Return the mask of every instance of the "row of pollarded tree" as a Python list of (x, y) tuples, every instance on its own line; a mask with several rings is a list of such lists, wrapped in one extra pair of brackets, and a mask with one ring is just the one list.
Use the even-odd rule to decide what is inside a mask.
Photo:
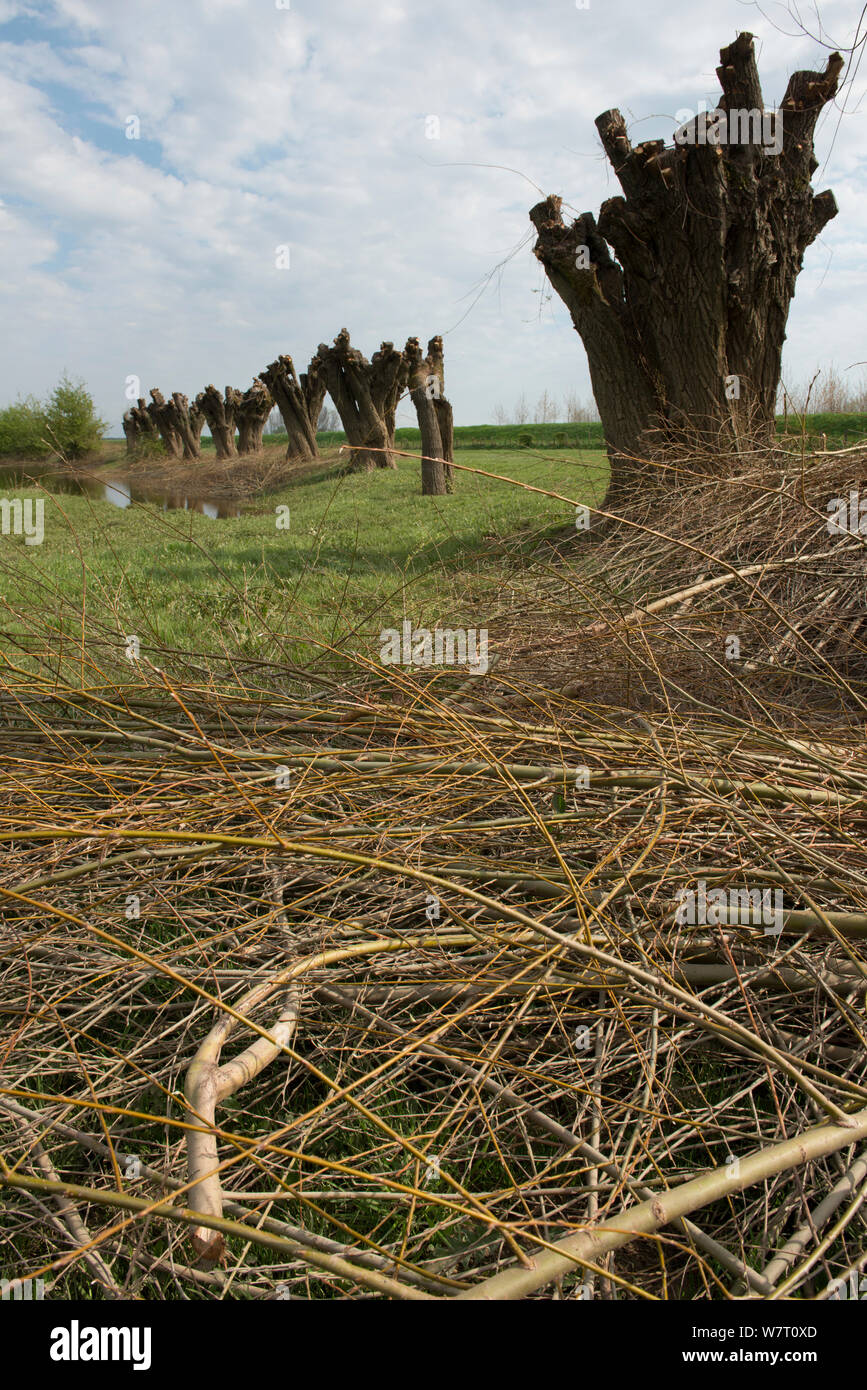
[(407, 394), (415, 407), (421, 433), (423, 494), (440, 495), (452, 491), (453, 411), (444, 394), (443, 344), (440, 336), (432, 338), (424, 355), (417, 337), (409, 339), (402, 351), (385, 341), (369, 362), (351, 343), (348, 330), (342, 329), (331, 347), (321, 343), (304, 374), (297, 373), (291, 357), (283, 354), (262, 371), (245, 393), (228, 386), (223, 393), (211, 384), (192, 401), (177, 391), (168, 400), (154, 388), (150, 404), (142, 398), (125, 414), (123, 424), (129, 454), (137, 453), (145, 439), (161, 439), (168, 456), (193, 460), (201, 457), (201, 434), (206, 423), (213, 438), (217, 458), (223, 460), (260, 451), (265, 422), (276, 404), (288, 435), (287, 458), (300, 461), (318, 458), (317, 425), (326, 393), (330, 395), (340, 417), (351, 451), (349, 467), (354, 471), (369, 471), (379, 467), (395, 467), (395, 421), (398, 402)]
[(155, 387), (150, 392), (152, 399), (148, 404), (142, 396), (122, 418), (128, 453), (135, 454), (146, 440), (161, 440), (169, 457), (193, 460), (201, 457), (201, 434), (206, 423), (213, 437), (217, 457), (222, 459), (258, 452), (262, 447), (262, 436), (273, 402), (263, 383), (257, 378), (245, 393), (227, 386), (223, 394), (211, 384), (190, 403), (188, 397), (179, 392), (173, 392), (168, 400)]

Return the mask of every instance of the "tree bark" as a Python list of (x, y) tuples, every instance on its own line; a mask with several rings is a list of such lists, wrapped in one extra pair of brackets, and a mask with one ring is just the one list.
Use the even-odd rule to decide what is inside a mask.
[(167, 402), (160, 391), (154, 388), (150, 393), (153, 400), (147, 409), (162, 440), (167, 455), (174, 458), (180, 458), (183, 451), (183, 441), (177, 425), (176, 413), (172, 401)]
[[(393, 342), (384, 342), (373, 356), (371, 363), (371, 391), (374, 404), (380, 411), (385, 422), (388, 450), (394, 450), (397, 406), (408, 382), (408, 371), (404, 354), (394, 348)], [(387, 466), (396, 467), (396, 461), (390, 453)]]
[(145, 399), (140, 397), (134, 405), (123, 415), (123, 428), (126, 439), (128, 455), (137, 455), (147, 440), (155, 441), (160, 437), (152, 411), (147, 405)]
[(434, 392), (434, 405), (437, 415), (442, 447), (441, 457), (447, 461), (444, 468), (447, 492), (451, 493), (454, 488), (454, 471), (451, 465), (453, 461), (454, 437), (453, 414), (452, 407), (444, 393), (444, 358), (442, 336), (436, 335), (428, 343), (428, 360), (431, 365), (431, 373), (439, 382), (439, 390)]
[(264, 427), (274, 403), (272, 396), (261, 380), (257, 377), (251, 386), (240, 398), (236, 412), (238, 423), (238, 455), (247, 455), (261, 452)]
[(195, 404), (207, 423), (214, 441), (216, 456), (219, 460), (236, 457), (237, 453), (235, 442), (235, 418), (236, 402), (241, 396), (235, 389), (227, 386), (223, 396), (214, 385), (210, 385), (197, 396)]
[(767, 441), (772, 431), (787, 316), (806, 249), (838, 210), (831, 192), (814, 194), (809, 181), (816, 165), (812, 132), (822, 108), (835, 94), (843, 59), (832, 53), (823, 73), (797, 72), (791, 76), (775, 125), (746, 124), (744, 114), (764, 112), (752, 36), (744, 33), (722, 51), (717, 73), (723, 92), (717, 112), (701, 114), (679, 132), (672, 148), (659, 139), (632, 147), (620, 111), (605, 111), (596, 121), (603, 147), (624, 192), (602, 204), (598, 224), (588, 211), (567, 226), (561, 215), (561, 199), (552, 195), (529, 213), (538, 233), (535, 253), (568, 309), (587, 352), (592, 385), (604, 428), (613, 473), (609, 497), (646, 483), (654, 473), (641, 463), (651, 429), (669, 437), (685, 431), (710, 449)]
[(452, 466), (454, 455), (454, 436), (453, 413), (451, 403), (444, 397), (433, 400), (438, 419), (442, 449), (442, 457), (445, 461), (444, 470), (447, 493), (452, 493), (454, 489), (454, 470)]
[(174, 426), (182, 444), (182, 455), (185, 460), (198, 460), (201, 456), (200, 438), (205, 418), (195, 404), (191, 407), (187, 396), (179, 392), (174, 392), (167, 406), (171, 405)]
[[(427, 356), (423, 358), (418, 338), (412, 338), (407, 341), (404, 356), (410, 396), (417, 414), (421, 436), (422, 469), (422, 495), (445, 495), (451, 491), (449, 470), (443, 460), (450, 460), (453, 436), (450, 404), (443, 397), (443, 358), (441, 337), (430, 340)], [(448, 437), (443, 438), (444, 427)]]
[(328, 391), (340, 416), (348, 441), (352, 447), (350, 465), (351, 471), (370, 471), (378, 467), (397, 467), (393, 454), (396, 405), (407, 382), (407, 368), (403, 354), (386, 341), (370, 362), (351, 345), (348, 331), (343, 328), (331, 347), (321, 343), (318, 352)]
[(306, 373), (298, 377), (291, 356), (282, 355), (261, 373), (261, 378), (270, 391), (280, 412), (288, 436), (287, 459), (303, 460), (319, 457), (319, 451), (316, 438), (318, 421), (327, 389), (324, 372), (318, 354), (311, 360)]
[(134, 456), (138, 450), (140, 435), (140, 430), (131, 410), (123, 414), (122, 424), (123, 430), (126, 440), (126, 452), (128, 456)]

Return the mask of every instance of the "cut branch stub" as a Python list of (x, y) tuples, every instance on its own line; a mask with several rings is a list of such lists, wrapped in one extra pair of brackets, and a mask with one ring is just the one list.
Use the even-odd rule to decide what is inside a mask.
[(306, 459), (318, 457), (319, 452), (316, 437), (317, 424), (326, 392), (326, 383), (318, 356), (314, 356), (305, 373), (298, 377), (291, 357), (283, 354), (260, 374), (280, 412), (288, 436), (287, 459)]
[(257, 377), (249, 389), (240, 396), (235, 412), (238, 425), (238, 455), (247, 455), (261, 452), (264, 428), (274, 403), (272, 396), (261, 380)]
[(395, 409), (401, 393), (406, 384), (406, 366), (403, 353), (395, 350), (392, 343), (383, 343), (371, 362), (351, 345), (348, 331), (343, 328), (331, 347), (320, 343), (318, 354), (328, 391), (340, 416), (349, 443), (352, 447), (350, 466), (353, 471), (369, 471), (377, 467), (397, 467), (393, 455)]
[(831, 192), (814, 195), (809, 180), (816, 166), (812, 136), (819, 113), (835, 93), (843, 59), (832, 53), (823, 73), (793, 73), (779, 113), (765, 113), (751, 34), (742, 34), (720, 54), (719, 77), (723, 94), (716, 112), (703, 112), (676, 133), (672, 148), (657, 140), (632, 147), (621, 112), (606, 110), (596, 121), (602, 145), (624, 192), (603, 204), (597, 223), (588, 211), (568, 225), (562, 219), (560, 198), (546, 198), (530, 211), (538, 236), (535, 253), (567, 308), (586, 348), (594, 394), (599, 408), (612, 466), (612, 492), (633, 488), (649, 474), (641, 459), (647, 430), (656, 429), (665, 437), (685, 430), (711, 447), (723, 440), (738, 449), (749, 441), (766, 440), (772, 432), (786, 322), (805, 251), (837, 209)]
[(241, 394), (229, 386), (225, 388), (225, 396), (221, 394), (214, 385), (210, 385), (196, 397), (196, 406), (203, 416), (214, 440), (215, 452), (218, 459), (232, 458), (237, 455), (235, 443), (235, 417), (236, 403)]

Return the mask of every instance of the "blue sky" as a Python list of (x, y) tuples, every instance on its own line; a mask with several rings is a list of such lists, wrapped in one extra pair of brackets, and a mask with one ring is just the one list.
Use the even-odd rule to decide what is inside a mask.
[[(446, 337), (446, 387), (459, 423), (483, 422), (521, 396), (590, 394), (584, 349), (533, 257), (527, 212), (542, 193), (559, 192), (576, 211), (593, 210), (618, 189), (598, 146), (593, 120), (610, 105), (622, 108), (634, 141), (673, 134), (676, 111), (716, 103), (718, 49), (745, 28), (757, 35), (766, 106), (779, 102), (791, 70), (823, 66), (828, 47), (851, 45), (860, 6), (844, 0), (823, 4), (806, 37), (783, 6), (594, 0), (580, 10), (572, 0), (441, 0), (432, 8), (403, 0), (291, 0), (288, 10), (272, 0), (0, 0), (0, 230), (1, 400), (49, 391), (64, 369), (88, 382), (100, 412), (118, 432), (127, 379), (192, 395), (210, 382), (244, 388), (274, 355), (289, 351), (302, 369), (320, 341), (331, 341), (343, 325), (369, 357), (383, 339)], [(833, 363), (842, 370), (866, 358), (867, 182), (862, 132), (867, 112), (863, 79), (856, 71), (819, 126), (815, 188), (833, 188), (841, 212), (808, 252), (789, 322), (785, 376), (796, 382)], [(289, 269), (278, 269), (276, 248), (289, 245)]]

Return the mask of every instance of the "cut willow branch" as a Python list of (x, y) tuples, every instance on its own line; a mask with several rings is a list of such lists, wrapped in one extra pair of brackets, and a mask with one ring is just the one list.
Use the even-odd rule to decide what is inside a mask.
[(806, 1248), (807, 1244), (818, 1235), (842, 1203), (853, 1195), (856, 1189), (867, 1177), (867, 1153), (863, 1150), (826, 1195), (809, 1214), (808, 1219), (784, 1245), (767, 1265), (764, 1271), (764, 1278), (773, 1286), (784, 1276)]
[[(296, 1243), (301, 1247), (318, 1250), (326, 1254), (351, 1257), (352, 1263), (381, 1272), (392, 1273), (397, 1262), (367, 1250), (348, 1247), (345, 1241), (339, 1243), (305, 1229), (268, 1217), (257, 1217), (257, 1227)], [(66, 1123), (25, 1107), (7, 1097), (0, 1095), (0, 1108), (48, 1131), (54, 1132), (80, 1145), (88, 1151), (114, 1162), (121, 1157), (106, 1142)], [(442, 1292), (444, 1287), (455, 1287), (455, 1281), (421, 1275), (416, 1270), (401, 1265), (402, 1277), (410, 1283), (434, 1293)], [(142, 1177), (172, 1191), (187, 1191), (187, 1184), (169, 1174), (142, 1162), (139, 1170)], [(224, 1198), (223, 1207), (230, 1215), (247, 1218), (248, 1209), (239, 1202)]]
[[(187, 1135), (188, 1176), (193, 1184), (190, 1194), (192, 1207), (203, 1214), (221, 1217), (223, 1208), (215, 1125), (216, 1106), (253, 1079), (272, 1062), (292, 1039), (297, 1026), (300, 995), (293, 983), (287, 991), (283, 1009), (271, 1032), (272, 1041), (260, 1037), (230, 1062), (220, 1065), (221, 1049), (233, 1029), (235, 1020), (227, 1016), (216, 1024), (201, 1045), (187, 1072), (184, 1091), (190, 1110), (209, 1128), (190, 1130)], [(213, 1235), (206, 1227), (196, 1228), (192, 1234), (193, 1245), (200, 1257), (215, 1262), (225, 1253), (222, 1235)], [(239, 1005), (239, 1012), (250, 1011), (271, 988), (264, 987), (249, 994)]]
[(838, 1151), (867, 1136), (867, 1109), (853, 1115), (849, 1127), (823, 1125), (741, 1159), (735, 1176), (725, 1165), (620, 1213), (617, 1217), (557, 1243), (555, 1247), (536, 1256), (533, 1269), (509, 1268), (455, 1296), (459, 1300), (494, 1300), (522, 1298), (576, 1269), (577, 1260), (598, 1260), (601, 1255), (624, 1246), (642, 1235), (649, 1235), (684, 1216), (781, 1173), (804, 1166), (818, 1158)]
[[(617, 1182), (652, 1200), (657, 1194), (650, 1187), (627, 1179), (621, 1167), (596, 1147), (588, 1143), (542, 1111), (526, 1102), (513, 1090), (495, 1081), (485, 1072), (453, 1056), (442, 1048), (420, 1041), (417, 1049), (424, 1055), (435, 1058), (502, 1102), (514, 1107), (524, 1120), (554, 1137), (568, 1153), (574, 1151), (605, 1172)], [(766, 1277), (746, 1265), (723, 1246), (690, 1221), (681, 1218), (673, 1224), (702, 1250), (716, 1259), (732, 1273), (743, 1279), (756, 1291), (766, 1295), (773, 1289)], [(341, 991), (323, 987), (319, 992), (353, 1010), (357, 1010), (376, 1022), (378, 1027), (403, 1038), (416, 1036), (390, 1023)]]
[[(430, 1301), (432, 1295), (414, 1287), (401, 1285), (398, 1281), (371, 1269), (363, 1269), (336, 1255), (324, 1252), (239, 1221), (232, 1221), (160, 1201), (149, 1201), (129, 1195), (70, 1183), (30, 1177), (6, 1169), (0, 1172), (0, 1185), (119, 1209), (135, 1215), (152, 1216), (182, 1225), (207, 1228), (226, 1238), (232, 1237), (292, 1258), (299, 1258), (311, 1265), (352, 1284), (401, 1299)], [(119, 1227), (102, 1234), (106, 1239)]]
[[(74, 1245), (81, 1249), (81, 1257), (110, 1298), (123, 1297), (112, 1272), (96, 1247), (96, 1243), (90, 1235), (74, 1203), (65, 1195), (58, 1191), (54, 1199), (62, 1221)], [(28, 1138), (28, 1147), (33, 1154), (38, 1168), (49, 1181), (61, 1185), (59, 1177), (42, 1143), (32, 1136), (32, 1126), (18, 1110), (17, 1115)]]
[[(179, 1227), (139, 1204), (107, 1232), (95, 1204), (76, 1201), (104, 1258), (130, 1260), (141, 1296), (161, 1296), (167, 1235), (230, 1243), (233, 1289), (287, 1287), (291, 1297), (403, 1297), (402, 1286), (447, 1295), (525, 1260), (602, 1222), (626, 1232), (642, 1201), (665, 1204), (699, 1173), (724, 1171), (728, 1154), (762, 1153), (816, 1125), (823, 1104), (854, 1144), (642, 1233), (625, 1254), (595, 1249), (574, 1272), (576, 1283), (602, 1267), (629, 1297), (725, 1299), (731, 1280), (766, 1299), (775, 1291), (743, 1262), (765, 1240), (784, 1248), (865, 1145), (848, 1123), (863, 1106), (865, 936), (863, 723), (844, 682), (863, 692), (867, 671), (855, 645), (837, 683), (824, 665), (822, 719), (785, 682), (731, 673), (738, 702), (718, 708), (720, 685), (687, 678), (696, 644), (721, 659), (722, 636), (755, 616), (744, 650), (762, 659), (792, 621), (814, 646), (863, 607), (864, 546), (831, 540), (822, 559), (817, 504), (845, 490), (826, 458), (804, 472), (808, 503), (792, 527), (777, 519), (798, 501), (797, 478), (756, 472), (727, 510), (724, 484), (670, 506), (664, 535), (646, 529), (640, 507), (601, 538), (591, 568), (536, 566), (497, 597), (499, 668), (465, 692), (462, 674), (382, 670), (368, 646), (322, 647), (314, 669), (253, 656), (148, 646), (138, 669), (117, 674), (119, 626), (93, 593), (85, 615), (41, 583), (41, 623), (9, 637), (0, 660), (0, 1014), (15, 1042), (0, 1057), (0, 1094), (40, 1109), (36, 1134), (59, 1174), (103, 1190), (165, 1201), (164, 1182), (191, 1216)], [(228, 1015), (236, 1024), (213, 1067), (260, 1039), (268, 1053), (293, 980), (304, 988), (301, 1033), (207, 1122), (178, 1105), (178, 1084), (203, 1038)], [(26, 1277), (30, 1267), (81, 1268), (81, 1252), (58, 1242), (56, 1212), (6, 1186), (10, 1277)], [(817, 1272), (820, 1287), (859, 1262), (866, 1216), (847, 1199), (786, 1272), (796, 1288)], [(693, 595), (692, 606), (622, 628), (623, 614), (727, 572), (800, 554), (820, 558), (742, 580)], [(729, 921), (692, 927), (668, 921), (673, 901), (702, 881), (724, 889)], [(772, 885), (783, 889), (784, 936), (766, 935), (745, 903)], [(313, 1264), (291, 1245), (261, 1259), (259, 1232), (344, 1260), (351, 1274)], [(218, 1151), (188, 1179), (185, 1144), (190, 1128), (214, 1135)], [(218, 1176), (223, 1219), (196, 1211), (184, 1188)], [(0, 1156), (27, 1177), (9, 1106), (0, 1104)], [(170, 1295), (219, 1298), (222, 1288), (179, 1266)], [(312, 1224), (316, 1236), (272, 1221), (270, 1202)], [(285, 927), (274, 907), (273, 868), (285, 876)], [(523, 704), (519, 717), (498, 704), (503, 685)], [(141, 921), (124, 917), (124, 898), (141, 893)], [(394, 1282), (374, 1288), (356, 1277), (366, 1268)], [(245, 1015), (252, 987), (273, 988)], [(589, 641), (583, 628), (602, 618), (607, 629)], [(171, 674), (171, 696), (146, 661)], [(783, 654), (797, 670), (805, 642)], [(580, 674), (580, 699), (561, 693)]]

